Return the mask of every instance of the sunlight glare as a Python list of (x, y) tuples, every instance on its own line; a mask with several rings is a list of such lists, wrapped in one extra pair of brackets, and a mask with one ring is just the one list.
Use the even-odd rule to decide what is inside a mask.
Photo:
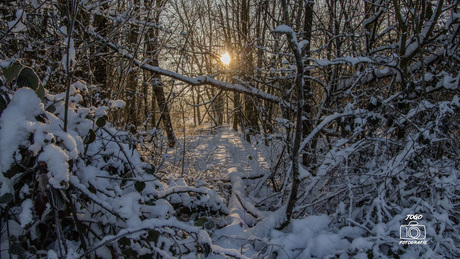
[(221, 60), (223, 64), (228, 65), (229, 65), (231, 59), (229, 54), (228, 53), (227, 51), (225, 54), (224, 53), (220, 59)]

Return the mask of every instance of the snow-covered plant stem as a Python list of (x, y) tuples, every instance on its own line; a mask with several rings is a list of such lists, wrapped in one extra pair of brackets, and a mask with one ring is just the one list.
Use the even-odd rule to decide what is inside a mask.
[(73, 75), (73, 71), (72, 66), (74, 65), (75, 59), (74, 61), (75, 53), (73, 41), (73, 31), (76, 18), (77, 9), (78, 7), (77, 0), (67, 0), (67, 16), (69, 27), (67, 31), (66, 46), (66, 53), (64, 61), (64, 66), (67, 78), (66, 81), (65, 109), (64, 118), (64, 126), (63, 130), (67, 133), (68, 123), (68, 113), (70, 94), (70, 88)]
[[(276, 32), (286, 34), (289, 47), (294, 54), (296, 61), (296, 67), (297, 69), (295, 81), (295, 86), (297, 97), (297, 101), (296, 126), (294, 135), (294, 139), (292, 157), (292, 185), (286, 209), (286, 220), (282, 225), (282, 227), (286, 226), (290, 221), (295, 203), (297, 199), (298, 187), (300, 182), (299, 173), (299, 151), (302, 134), (302, 109), (304, 106), (304, 65), (302, 58), (301, 51), (297, 41), (295, 33), (290, 26), (282, 25), (276, 28), (273, 32)], [(286, 0), (281, 1), (284, 14), (284, 19), (286, 24), (289, 25), (289, 17), (287, 4)]]

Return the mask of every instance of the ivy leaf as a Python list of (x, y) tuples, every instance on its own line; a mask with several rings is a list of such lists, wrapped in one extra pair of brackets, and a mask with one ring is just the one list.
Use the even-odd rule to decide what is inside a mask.
[(19, 243), (12, 243), (8, 250), (9, 255), (10, 254), (19, 255), (21, 257), (23, 256), (26, 251)]
[(123, 247), (124, 246), (125, 246), (129, 247), (131, 244), (131, 240), (129, 238), (123, 237), (118, 240), (118, 244)]
[(136, 181), (134, 185), (136, 190), (136, 191), (141, 192), (145, 189), (146, 185), (145, 183), (146, 182)]
[(211, 246), (207, 243), (203, 244), (202, 243), (203, 251), (206, 258), (210, 253), (211, 251)]
[(28, 87), (34, 90), (38, 88), (39, 83), (39, 79), (38, 77), (33, 70), (29, 67), (24, 67), (20, 72), (17, 78), (16, 86), (21, 87)]
[(206, 221), (206, 218), (204, 217), (199, 218), (196, 222), (195, 220), (194, 226), (198, 226), (199, 227), (203, 226)]
[(38, 87), (35, 91), (35, 92), (40, 99), (43, 99), (45, 95), (45, 90), (43, 86), (42, 87), (41, 82)]
[(32, 68), (28, 67), (24, 67), (20, 72), (17, 78), (16, 85), (19, 87), (28, 87), (34, 90), (38, 96), (38, 97), (42, 99), (43, 98), (45, 93), (44, 90), (43, 86), (42, 86), (39, 78)]
[(14, 199), (14, 197), (11, 193), (7, 193), (3, 195), (0, 198), (0, 204), (5, 204)]
[(205, 223), (203, 225), (204, 228), (208, 230), (214, 229), (216, 226), (216, 222), (215, 224), (214, 220), (210, 219), (207, 219)]
[(91, 193), (96, 194), (97, 192), (97, 191), (95, 187), (92, 185), (90, 183), (88, 189)]
[(85, 136), (84, 140), (84, 144), (90, 144), (94, 142), (96, 138), (96, 134), (95, 134), (94, 130), (90, 129), (88, 135)]
[(56, 110), (55, 104), (54, 106), (53, 104), (49, 106), (46, 108), (46, 112), (47, 111), (51, 113), (54, 113)]
[(9, 98), (7, 93), (2, 91), (0, 91), (0, 116), (5, 108), (6, 109), (7, 106), (9, 102)]
[(30, 246), (28, 250), (29, 252), (30, 253), (33, 255), (36, 255), (37, 251), (37, 249), (36, 248), (32, 246), (31, 248)]
[(106, 124), (106, 118), (107, 120), (106, 116), (101, 116), (103, 117), (99, 117), (96, 121), (96, 125), (100, 128), (104, 127)]
[(24, 67), (19, 61), (15, 61), (13, 64), (5, 69), (4, 69), (3, 73), (6, 79), (7, 79), (7, 83), (10, 83), (16, 79), (23, 68)]
[(160, 232), (156, 230), (149, 230), (148, 233), (147, 239), (149, 242), (153, 242), (156, 246), (160, 236)]
[(145, 173), (150, 175), (154, 175), (155, 173), (155, 166), (150, 164), (145, 170)]

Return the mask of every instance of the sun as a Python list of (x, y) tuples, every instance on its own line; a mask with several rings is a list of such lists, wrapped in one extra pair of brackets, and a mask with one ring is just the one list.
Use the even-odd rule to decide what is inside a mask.
[(220, 60), (221, 60), (223, 64), (228, 65), (230, 64), (231, 59), (229, 54), (228, 53), (227, 51), (226, 53), (221, 56)]

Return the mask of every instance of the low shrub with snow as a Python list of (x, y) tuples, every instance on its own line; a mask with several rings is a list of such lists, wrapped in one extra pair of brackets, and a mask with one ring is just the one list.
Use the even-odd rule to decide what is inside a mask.
[(161, 181), (155, 177), (155, 166), (142, 162), (139, 154), (129, 141), (130, 134), (112, 128), (106, 120), (111, 108), (117, 109), (120, 105), (110, 107), (86, 105), (85, 97), (88, 93), (84, 82), (77, 82), (71, 86), (68, 115), (68, 129), (64, 132), (65, 93), (53, 94), (47, 92), (41, 100), (35, 90), (26, 87), (15, 89), (14, 81), (2, 89), (2, 105), (0, 112), (0, 180), (1, 246), (2, 256), (15, 255), (20, 257), (45, 256), (52, 258), (58, 256), (83, 257), (94, 254), (103, 258), (111, 258), (115, 255), (150, 258), (155, 255), (166, 257), (185, 255), (209, 254), (213, 251), (208, 234), (199, 226), (194, 226), (194, 222), (184, 222), (176, 219), (176, 210), (182, 207), (194, 210), (226, 213), (226, 208), (215, 192), (203, 186), (199, 188), (191, 187), (176, 179)]

